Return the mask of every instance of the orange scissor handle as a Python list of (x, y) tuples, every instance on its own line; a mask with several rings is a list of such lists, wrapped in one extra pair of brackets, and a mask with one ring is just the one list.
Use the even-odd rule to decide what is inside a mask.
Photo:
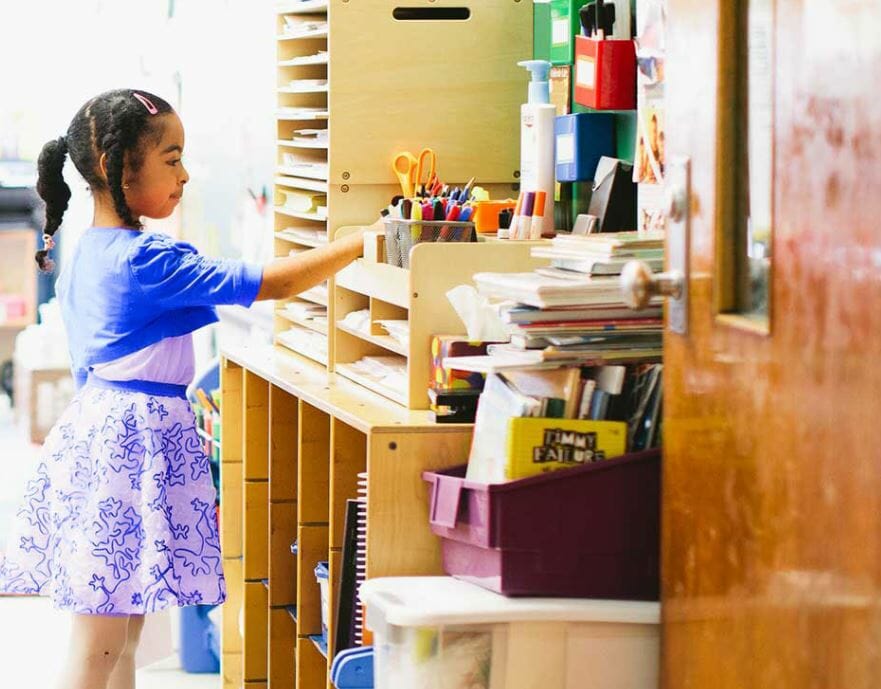
[(419, 155), (416, 174), (415, 185), (417, 188), (423, 184), (423, 174), (426, 170), (426, 160), (428, 163), (427, 171), (428, 175), (425, 181), (425, 186), (431, 186), (432, 182), (436, 176), (436, 168), (437, 156), (433, 149), (429, 148), (424, 148)]
[(412, 198), (414, 194), (416, 182), (416, 174), (419, 163), (416, 157), (412, 155), (409, 151), (403, 151), (396, 155), (393, 162), (393, 169), (399, 181), (401, 187), (402, 193), (405, 198)]

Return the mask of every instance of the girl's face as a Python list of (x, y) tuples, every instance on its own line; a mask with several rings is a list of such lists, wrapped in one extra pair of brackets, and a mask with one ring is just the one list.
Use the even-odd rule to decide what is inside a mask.
[(155, 219), (167, 218), (174, 210), (180, 201), (184, 186), (188, 180), (189, 176), (182, 162), (184, 143), (184, 131), (180, 119), (176, 113), (172, 112), (161, 115), (160, 129), (161, 137), (157, 144), (155, 138), (148, 137), (143, 154), (143, 164), (137, 172), (127, 172), (124, 181), (128, 188), (124, 189), (125, 197), (134, 217), (144, 216)]

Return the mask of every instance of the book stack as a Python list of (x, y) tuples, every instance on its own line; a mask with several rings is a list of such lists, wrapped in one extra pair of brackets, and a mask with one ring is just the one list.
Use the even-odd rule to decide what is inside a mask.
[(660, 299), (643, 311), (631, 311), (622, 301), (618, 276), (580, 275), (577, 279), (556, 277), (537, 272), (516, 274), (482, 273), (473, 276), (479, 291), (485, 296), (502, 301), (498, 305), (500, 316), (508, 326), (511, 339), (508, 344), (492, 345), (488, 350), (488, 370), (520, 367), (524, 364), (597, 364), (660, 359), (662, 346), (662, 315)]
[(640, 260), (646, 262), (655, 272), (663, 269), (663, 250), (664, 236), (663, 232), (621, 232), (579, 235), (559, 234), (552, 241), (550, 246), (535, 247), (532, 251), (533, 256), (551, 259), (550, 268), (539, 269), (538, 273), (564, 279), (579, 279), (587, 275), (597, 276), (620, 275), (623, 266), (630, 260)]

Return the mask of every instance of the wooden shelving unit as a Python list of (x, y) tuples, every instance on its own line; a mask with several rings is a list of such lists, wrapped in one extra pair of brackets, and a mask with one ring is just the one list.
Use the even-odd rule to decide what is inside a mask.
[[(372, 223), (400, 188), (390, 166), (397, 152), (431, 147), (438, 153), (438, 170), (444, 180), (459, 185), (474, 177), (497, 198), (510, 197), (518, 176), (519, 111), (527, 91), (526, 74), (515, 63), (531, 56), (532, 4), (510, 0), (484, 0), (471, 6), (468, 22), (439, 20), (406, 21), (394, 18), (397, 1), (379, 0), (365, 3), (342, 0), (277, 3), (277, 177), (275, 181), (275, 255), (280, 256), (326, 244), (342, 226)], [(412, 45), (428, 46), (434, 54), (443, 54), (443, 72), (456, 75), (454, 79), (437, 79), (430, 89), (413, 89), (410, 85), (424, 81), (424, 65), (400, 57)], [(292, 345), (296, 352), (334, 368), (334, 332), (309, 339), (319, 347)], [(287, 191), (323, 195), (326, 214), (286, 209)], [(278, 317), (275, 324), (276, 343), (290, 346), (290, 339), (277, 336), (291, 329), (310, 330)], [(299, 130), (316, 129), (327, 131), (326, 141), (316, 142), (293, 141)], [(430, 9), (437, 12), (456, 5), (452, 0), (437, 0)], [(335, 322), (333, 301), (328, 306), (328, 321)], [(301, 233), (321, 234), (323, 242)], [(312, 301), (309, 295), (300, 295), (296, 301)], [(472, 114), (478, 101), (482, 116)]]
[[(335, 329), (334, 372), (371, 389), (406, 407), (413, 409), (429, 409), (427, 386), (430, 379), (431, 339), (434, 334), (465, 335), (464, 327), (445, 294), (458, 285), (471, 284), (474, 273), (487, 271), (527, 272), (548, 264), (548, 260), (531, 257), (531, 249), (543, 242), (521, 242), (497, 241), (474, 243), (423, 243), (412, 249), (410, 270), (385, 264), (380, 240), (375, 254), (356, 261), (337, 275), (334, 288), (334, 313), (337, 320), (328, 324)], [(407, 389), (391, 389), (363, 376), (352, 368), (352, 364), (365, 356), (399, 356), (407, 368)], [(377, 321), (387, 319), (409, 321), (409, 342), (405, 345), (390, 337)], [(369, 330), (358, 331), (342, 322), (348, 313), (366, 309), (370, 312)], [(343, 227), (341, 235), (352, 230)]]
[[(428, 489), (420, 477), (424, 470), (461, 464), (467, 457), (471, 436), (471, 426), (433, 424), (428, 413), (409, 411), (326, 371), (309, 360), (274, 347), (246, 348), (226, 351), (221, 370), (223, 435), (221, 465), (221, 535), (228, 594), (222, 622), (222, 672), (224, 688), (327, 689), (329, 662), (315, 641), (321, 631), (319, 590), (313, 571), (318, 561), (329, 561), (331, 599), (335, 608), (338, 597), (346, 500), (358, 498), (358, 475), (367, 472), (367, 577), (440, 574), (440, 546), (428, 527)], [(334, 635), (332, 613), (329, 639)], [(326, 654), (333, 658), (333, 643)], [(290, 551), (296, 540), (297, 555)]]

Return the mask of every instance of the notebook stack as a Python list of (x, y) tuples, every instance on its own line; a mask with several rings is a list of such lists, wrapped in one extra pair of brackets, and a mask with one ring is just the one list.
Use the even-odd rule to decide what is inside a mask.
[(549, 246), (536, 247), (532, 251), (533, 256), (551, 259), (551, 267), (538, 270), (542, 274), (567, 279), (578, 279), (586, 275), (598, 276), (609, 275), (620, 275), (623, 266), (630, 260), (640, 260), (646, 262), (655, 272), (663, 269), (663, 248), (664, 236), (663, 232), (622, 232), (579, 235), (559, 234)]

